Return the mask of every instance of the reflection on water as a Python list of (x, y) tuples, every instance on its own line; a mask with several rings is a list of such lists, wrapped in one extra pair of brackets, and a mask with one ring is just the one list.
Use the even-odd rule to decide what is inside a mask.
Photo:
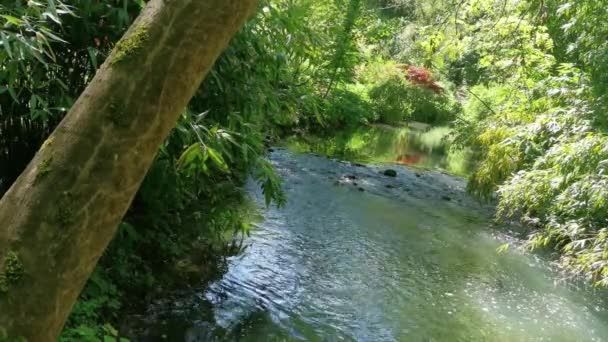
[(411, 125), (411, 127), (395, 127), (383, 125), (375, 125), (367, 127), (360, 127), (350, 131), (345, 131), (326, 137), (302, 137), (289, 139), (287, 143), (290, 149), (300, 152), (313, 152), (353, 161), (383, 163), (392, 163), (429, 169), (442, 169), (454, 174), (467, 175), (471, 169), (469, 151), (459, 151), (450, 149), (448, 136), (450, 132), (449, 127), (430, 127), (419, 125)]
[[(488, 209), (467, 198), (460, 180), (439, 172), (414, 173), (403, 167), (395, 167), (398, 174), (395, 178), (380, 175), (381, 167), (363, 167), (310, 155), (296, 155), (280, 149), (272, 154), (272, 161), (284, 178), (289, 201), (285, 208), (264, 210), (264, 218), (246, 242), (248, 247), (244, 253), (231, 259), (226, 275), (203, 293), (187, 296), (169, 316), (164, 325), (159, 324), (157, 337), (165, 334), (165, 340), (186, 341), (558, 341), (601, 341), (608, 337), (608, 315), (599, 294), (554, 284), (553, 278), (542, 261), (512, 249), (502, 254), (495, 252), (506, 237), (490, 226)], [(260, 207), (265, 202), (262, 195), (252, 183), (250, 190)]]

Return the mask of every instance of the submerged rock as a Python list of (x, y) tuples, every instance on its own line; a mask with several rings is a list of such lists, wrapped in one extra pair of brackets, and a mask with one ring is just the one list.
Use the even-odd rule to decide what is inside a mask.
[(397, 176), (397, 172), (396, 171), (391, 169), (388, 169), (382, 172), (382, 174), (386, 176), (392, 177), (396, 177)]

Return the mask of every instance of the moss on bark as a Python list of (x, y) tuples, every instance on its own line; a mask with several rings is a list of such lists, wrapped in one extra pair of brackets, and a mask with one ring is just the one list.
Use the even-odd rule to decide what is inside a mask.
[(41, 151), (43, 149), (45, 149), (51, 146), (53, 142), (53, 138), (52, 136), (50, 137), (46, 140), (44, 142), (41, 147)]
[(56, 213), (55, 218), (58, 224), (62, 227), (66, 227), (73, 223), (75, 220), (71, 193), (66, 191), (62, 195), (57, 205), (57, 209)]
[(36, 182), (40, 181), (43, 178), (48, 175), (51, 171), (51, 169), (52, 157), (47, 159), (46, 159), (41, 162), (38, 167), (38, 172), (36, 176)]
[(114, 65), (130, 58), (139, 53), (142, 49), (146, 42), (149, 38), (148, 30), (146, 26), (140, 26), (129, 36), (119, 42), (116, 46), (111, 60), (111, 64)]
[(23, 277), (25, 273), (24, 267), (17, 253), (13, 251), (9, 251), (5, 257), (2, 268), (0, 271), (0, 293), (7, 293), (11, 287), (19, 283)]

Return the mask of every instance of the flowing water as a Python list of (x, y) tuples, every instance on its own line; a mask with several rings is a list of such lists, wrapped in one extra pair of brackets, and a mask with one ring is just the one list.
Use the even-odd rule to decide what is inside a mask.
[(163, 303), (164, 310), (142, 341), (549, 341), (608, 341), (608, 313), (599, 293), (555, 282), (555, 276), (542, 260), (513, 248), (499, 254), (496, 249), (509, 240), (517, 245), (512, 233), (491, 224), (491, 211), (466, 196), (462, 180), (437, 171), (424, 171), (393, 165), (397, 177), (380, 174), (387, 166), (364, 166), (308, 154), (297, 154), (280, 148), (269, 157), (283, 178), (289, 201), (284, 208), (263, 208), (263, 196), (255, 184), (248, 184), (249, 192), (262, 209), (263, 217), (245, 243), (245, 252), (230, 259), (225, 275), (205, 290), (185, 295), (168, 305)]

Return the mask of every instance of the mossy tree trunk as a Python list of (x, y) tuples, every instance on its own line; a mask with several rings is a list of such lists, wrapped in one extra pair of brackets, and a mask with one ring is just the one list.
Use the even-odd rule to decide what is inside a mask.
[(20, 177), (0, 201), (0, 334), (8, 335), (9, 341), (19, 336), (31, 341), (55, 341), (80, 292), (115, 232), (153, 160), (159, 146), (167, 136), (202, 80), (231, 38), (254, 10), (257, 0), (151, 0), (75, 104)]

